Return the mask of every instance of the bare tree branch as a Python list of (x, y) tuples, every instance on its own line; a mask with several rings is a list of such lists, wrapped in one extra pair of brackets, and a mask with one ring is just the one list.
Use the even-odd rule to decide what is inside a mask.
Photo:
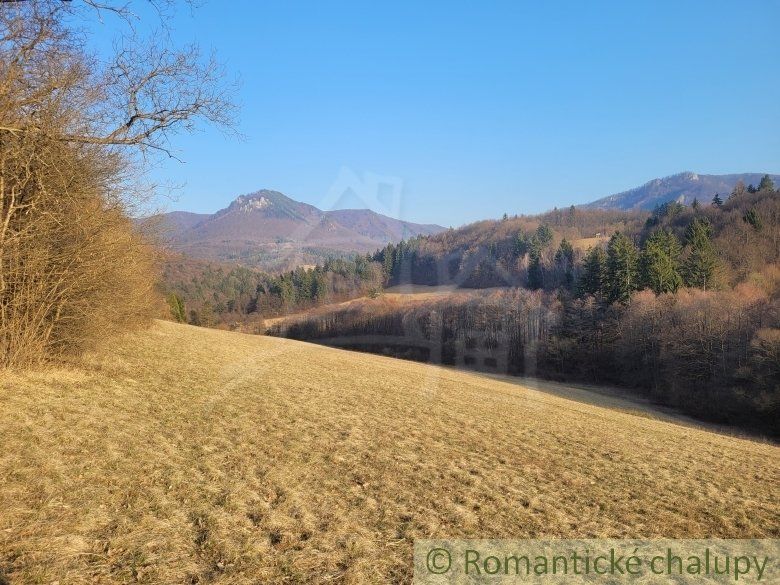
[[(150, 156), (176, 157), (172, 145), (178, 132), (192, 132), (203, 122), (229, 128), (234, 115), (230, 86), (214, 57), (202, 58), (196, 46), (177, 48), (165, 43), (170, 37), (160, 34), (153, 43), (140, 37), (133, 26), (132, 0), (123, 3), (106, 0), (0, 0), (0, 367), (34, 361), (42, 356), (76, 351), (149, 315), (153, 262), (149, 248), (134, 229), (126, 211), (145, 191), (137, 184)], [(72, 27), (75, 18), (106, 14), (118, 15), (131, 29), (107, 61), (85, 51), (84, 32)], [(161, 19), (172, 5), (171, 0), (152, 1)]]

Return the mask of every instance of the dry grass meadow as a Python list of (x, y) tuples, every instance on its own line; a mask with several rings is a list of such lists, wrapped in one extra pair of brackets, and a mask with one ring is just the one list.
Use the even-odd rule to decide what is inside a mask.
[(429, 286), (425, 285), (397, 285), (384, 290), (380, 296), (374, 299), (364, 296), (341, 302), (325, 304), (297, 313), (270, 318), (264, 320), (264, 325), (266, 329), (284, 321), (310, 317), (316, 314), (324, 314), (340, 308), (362, 306), (381, 306), (391, 304), (395, 305), (421, 302), (429, 300), (437, 300), (445, 297), (462, 296), (471, 296), (483, 294), (487, 291), (496, 290), (491, 288), (475, 290), (471, 289), (459, 289), (452, 285)]
[(19, 583), (359, 583), (409, 582), (413, 539), (426, 537), (780, 537), (780, 447), (739, 438), (583, 400), (512, 382), (458, 371), (274, 338), (257, 337), (161, 322), (90, 357), (88, 367), (0, 375), (0, 582)]

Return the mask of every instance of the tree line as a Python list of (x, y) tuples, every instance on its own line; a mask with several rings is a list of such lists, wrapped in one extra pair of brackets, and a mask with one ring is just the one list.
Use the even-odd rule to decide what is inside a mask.
[[(535, 217), (504, 218), (500, 221), (482, 222), (433, 236), (419, 237), (388, 246), (374, 254), (373, 259), (382, 265), (387, 284), (413, 283), (430, 285), (455, 284), (464, 288), (485, 288), (511, 286), (548, 290), (564, 289), (606, 296), (609, 301), (626, 301), (634, 291), (649, 288), (657, 293), (674, 291), (683, 286), (703, 288), (733, 285), (777, 255), (777, 209), (774, 184), (767, 174), (756, 189), (737, 184), (727, 201), (701, 207), (696, 200), (691, 207), (675, 202), (660, 205), (650, 214), (571, 209), (564, 213), (557, 210)], [(734, 256), (736, 250), (748, 243), (752, 246), (749, 262)], [(586, 248), (582, 242), (596, 241)]]
[(635, 293), (630, 304), (599, 302), (592, 294), (579, 298), (570, 294), (518, 288), (471, 292), (433, 301), (399, 302), (379, 298), (325, 309), (273, 325), (270, 334), (408, 359), (516, 375), (538, 376), (558, 380), (622, 386), (700, 418), (776, 435), (780, 432), (780, 303), (777, 297), (780, 271), (774, 270), (772, 285), (743, 284), (732, 290), (682, 289), (657, 295), (650, 290)]
[(189, 261), (183, 258), (175, 258), (165, 264), (160, 287), (162, 294), (167, 298), (170, 315), (174, 320), (196, 325), (246, 329), (255, 332), (262, 332), (264, 319), (308, 309), (325, 303), (342, 301), (366, 295), (374, 296), (381, 291), (383, 280), (382, 268), (368, 256), (356, 256), (352, 258), (332, 258), (315, 267), (301, 267), (279, 274), (273, 274), (245, 267)]

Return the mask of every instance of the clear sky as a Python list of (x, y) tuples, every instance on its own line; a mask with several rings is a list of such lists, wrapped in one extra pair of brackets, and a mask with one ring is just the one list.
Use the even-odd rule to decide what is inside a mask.
[[(686, 170), (702, 173), (780, 172), (780, 1), (752, 1), (542, 2), (284, 2), (208, 0), (195, 11), (181, 10), (173, 23), (176, 43), (197, 40), (206, 50), (214, 48), (231, 73), (241, 78), (239, 130), (247, 137), (243, 142), (209, 129), (176, 142), (183, 164), (172, 161), (153, 171), (156, 178), (184, 185), (168, 208), (212, 213), (243, 193), (267, 187), (324, 208), (369, 206), (407, 220), (453, 225), (504, 214), (531, 213), (590, 200), (642, 184), (648, 180)], [(352, 184), (356, 193), (339, 194)]]

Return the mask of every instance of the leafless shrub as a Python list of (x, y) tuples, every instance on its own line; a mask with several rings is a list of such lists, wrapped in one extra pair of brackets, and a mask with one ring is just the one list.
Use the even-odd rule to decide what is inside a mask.
[(112, 60), (104, 64), (86, 52), (79, 32), (65, 25), (85, 7), (130, 18), (129, 4), (114, 6), (108, 2), (65, 3), (55, 0), (0, 2), (0, 366), (27, 365), (48, 357), (74, 353), (153, 314), (154, 257), (151, 246), (135, 231), (128, 213), (144, 193), (138, 178), (145, 160), (156, 152), (171, 155), (170, 138), (179, 130), (190, 130), (199, 119), (228, 125), (231, 113), (225, 90), (220, 86), (220, 71), (213, 59), (203, 64), (195, 46), (179, 52), (163, 46), (145, 46), (128, 36)]

